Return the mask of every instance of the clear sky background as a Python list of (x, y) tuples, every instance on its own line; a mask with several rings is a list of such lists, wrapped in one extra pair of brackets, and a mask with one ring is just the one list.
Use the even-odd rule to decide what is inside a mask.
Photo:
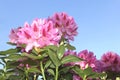
[(0, 0), (0, 50), (5, 50), (10, 48), (13, 47), (6, 44), (9, 40), (8, 36), (10, 32), (11, 28), (13, 28), (24, 25), (24, 22), (29, 21), (27, 22), (31, 23), (33, 19), (38, 18), (47, 18), (47, 17), (52, 15), (56, 12), (63, 12), (63, 11), (74, 17), (75, 20), (78, 26), (78, 31), (79, 33), (75, 39), (72, 43), (76, 48), (77, 53), (78, 52), (82, 50), (87, 49), (90, 51), (93, 51), (97, 57), (98, 58), (100, 58), (102, 54), (108, 51), (113, 51), (119, 54), (120, 54), (120, 0)]

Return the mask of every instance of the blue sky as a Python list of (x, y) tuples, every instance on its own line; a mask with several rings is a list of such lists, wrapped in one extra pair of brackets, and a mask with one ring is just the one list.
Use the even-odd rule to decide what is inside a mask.
[(87, 49), (94, 52), (98, 59), (99, 58), (100, 58), (102, 54), (108, 51), (113, 51), (119, 54), (120, 54), (120, 10), (120, 0), (68, 0), (70, 1), (66, 0), (0, 0), (0, 50), (5, 50), (12, 47), (6, 44), (9, 40), (8, 36), (11, 29), (16, 27), (21, 26), (27, 21), (30, 23), (31, 23), (33, 19), (38, 18), (45, 18), (52, 15), (53, 13), (58, 12), (63, 12), (63, 11), (74, 17), (75, 20), (78, 26), (78, 31), (79, 33), (75, 39), (72, 43), (76, 48), (77, 53), (78, 52), (82, 50)]

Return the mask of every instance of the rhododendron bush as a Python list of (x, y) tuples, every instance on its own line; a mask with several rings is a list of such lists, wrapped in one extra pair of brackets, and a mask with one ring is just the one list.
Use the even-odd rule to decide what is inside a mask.
[(9, 36), (10, 40), (8, 43), (9, 45), (16, 46), (12, 48), (4, 51), (0, 51), (0, 57), (1, 61), (0, 64), (3, 65), (3, 69), (0, 70), (0, 80), (109, 80), (107, 79), (114, 80), (119, 79), (120, 75), (120, 57), (117, 53), (111, 52), (107, 52), (102, 56), (100, 60), (97, 59), (93, 52), (86, 50), (85, 50), (78, 52), (75, 51), (75, 47), (70, 44), (70, 41), (74, 41), (74, 37), (78, 34), (77, 29), (78, 27), (73, 17), (63, 12), (59, 13), (55, 13), (54, 15), (47, 18), (41, 19), (38, 18), (33, 20), (34, 21), (30, 24), (26, 22), (25, 23), (24, 25), (15, 29), (12, 29)]

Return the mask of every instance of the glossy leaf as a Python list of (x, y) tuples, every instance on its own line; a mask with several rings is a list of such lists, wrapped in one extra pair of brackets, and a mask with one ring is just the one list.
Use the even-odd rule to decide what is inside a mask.
[(67, 49), (71, 50), (75, 50), (76, 48), (73, 46), (69, 44), (66, 44)]
[(48, 52), (48, 54), (50, 58), (54, 64), (56, 66), (60, 66), (61, 64), (59, 59), (56, 53), (51, 49), (49, 49)]
[(65, 50), (65, 46), (64, 45), (60, 45), (57, 51), (58, 58), (61, 59), (63, 57)]
[(16, 44), (15, 43), (7, 42), (7, 44), (14, 46), (16, 46)]
[(0, 78), (0, 80), (6, 80), (6, 78), (5, 77), (1, 75)]
[(26, 71), (33, 73), (41, 73), (39, 69), (35, 67), (31, 67)]
[(106, 73), (103, 73), (91, 72), (92, 73), (88, 75), (87, 78), (94, 78), (101, 77), (101, 78), (106, 76)]
[(32, 59), (41, 59), (43, 57), (41, 56), (36, 56), (32, 54), (24, 53), (20, 54), (23, 56), (25, 56)]
[(48, 65), (49, 67), (51, 63), (52, 63), (49, 59), (45, 64), (44, 69), (48, 68)]
[(56, 67), (52, 62), (50, 65), (50, 68), (55, 68)]
[(59, 80), (73, 80), (73, 73), (72, 75), (69, 71), (68, 73), (61, 75)]
[(18, 61), (16, 60), (19, 60), (20, 58), (24, 58), (19, 54), (13, 54), (9, 55), (6, 59)]
[(50, 45), (46, 47), (45, 46), (45, 50), (47, 50), (52, 49), (53, 51), (57, 51), (57, 49), (58, 47), (54, 45)]
[(18, 53), (20, 50), (16, 48), (14, 49), (10, 48), (12, 49), (9, 49), (5, 51), (0, 51), (0, 55), (13, 54)]
[(76, 66), (72, 68), (73, 71), (81, 77), (83, 78), (85, 75), (82, 69), (79, 68), (81, 67)]
[(24, 64), (27, 64), (31, 66), (32, 67), (36, 67), (40, 64), (39, 63), (38, 61), (40, 60), (35, 60), (28, 58), (27, 58), (21, 62)]
[(56, 73), (52, 70), (54, 69), (48, 69), (47, 71), (52, 75), (54, 76), (55, 74)]
[(8, 61), (6, 64), (6, 69), (16, 68), (20, 63), (21, 62), (13, 61)]
[(89, 67), (85, 69), (84, 72), (85, 75), (88, 75), (92, 74), (92, 75), (96, 73), (93, 73), (93, 71), (91, 67)]
[(63, 57), (61, 61), (62, 64), (65, 64), (71, 62), (76, 62), (84, 60), (73, 55), (69, 55), (64, 57)]
[(63, 67), (62, 69), (60, 69), (59, 73), (66, 73), (74, 66), (67, 66)]

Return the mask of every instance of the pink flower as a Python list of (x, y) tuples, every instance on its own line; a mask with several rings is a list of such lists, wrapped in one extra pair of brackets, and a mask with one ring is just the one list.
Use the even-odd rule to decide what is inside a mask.
[(58, 29), (56, 28), (54, 28), (53, 23), (52, 21), (48, 21), (45, 19), (35, 19), (31, 25), (30, 25), (27, 23), (24, 24), (24, 27), (20, 28), (18, 32), (18, 29), (17, 31), (15, 30), (11, 31), (10, 38), (12, 43), (16, 43), (20, 45), (21, 44), (26, 44), (26, 48), (25, 49), (27, 52), (33, 48), (33, 47), (37, 47), (42, 48), (48, 45), (58, 45), (59, 41), (61, 37), (62, 36), (58, 35)]
[(58, 35), (58, 29), (53, 27), (53, 23), (50, 21), (46, 22), (45, 21), (44, 25), (41, 26), (41, 36), (40, 37), (42, 38), (39, 38), (38, 42), (40, 45), (40, 47), (43, 47), (49, 45), (57, 45), (58, 44), (61, 37), (62, 36)]
[(105, 53), (101, 58), (102, 63), (103, 61), (103, 65), (104, 71), (111, 71), (120, 72), (120, 56), (113, 52), (109, 52)]
[(72, 55), (77, 56), (77, 53), (71, 50), (67, 50), (69, 51), (66, 51), (64, 55), (67, 56), (68, 55)]
[(21, 28), (21, 27), (16, 28), (18, 29), (12, 29), (9, 36), (10, 40), (10, 42), (14, 43), (18, 43), (18, 35), (17, 34)]
[(89, 52), (86, 50), (84, 50), (78, 53), (78, 57), (84, 59), (84, 61), (76, 62), (75, 64), (80, 66), (80, 68), (84, 70), (86, 68), (89, 66), (92, 68), (95, 68), (96, 65), (95, 64), (96, 60), (97, 62), (96, 55), (95, 57), (93, 52)]
[(59, 30), (59, 34), (63, 36), (67, 39), (70, 40), (74, 40), (74, 36), (78, 35), (77, 34), (77, 26), (73, 18), (74, 17), (69, 16), (64, 12), (60, 13), (55, 13), (53, 16), (48, 19), (49, 20), (53, 21), (55, 28), (56, 26)]
[(103, 70), (103, 65), (102, 67), (103, 63), (101, 60), (96, 60), (95, 62), (95, 66), (94, 70), (97, 72), (102, 72)]
[(79, 76), (74, 74), (73, 76), (73, 80), (84, 80)]

